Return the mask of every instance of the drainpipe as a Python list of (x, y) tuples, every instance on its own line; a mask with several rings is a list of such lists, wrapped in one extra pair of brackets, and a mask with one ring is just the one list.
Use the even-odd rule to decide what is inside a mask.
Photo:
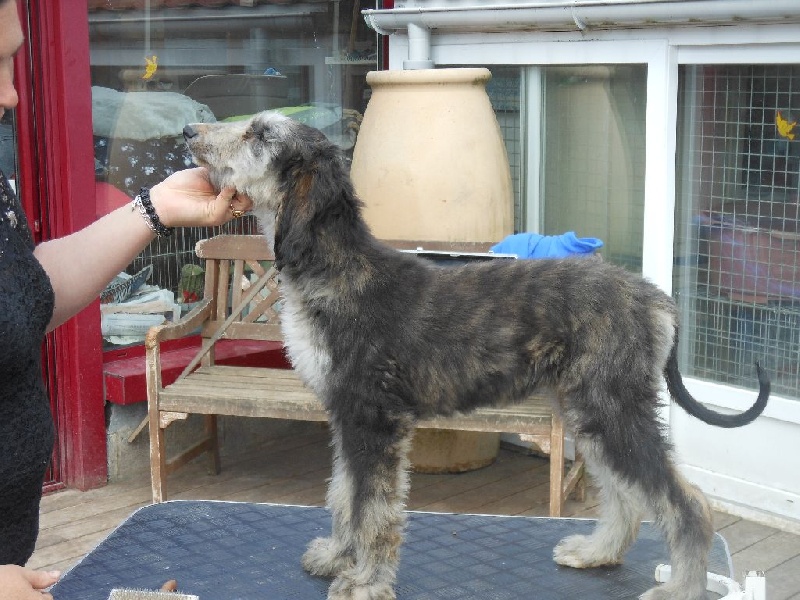
[(409, 22), (407, 27), (409, 43), (408, 60), (403, 61), (403, 67), (405, 70), (428, 69), (434, 68), (434, 63), (431, 59), (431, 33), (429, 29), (423, 26)]

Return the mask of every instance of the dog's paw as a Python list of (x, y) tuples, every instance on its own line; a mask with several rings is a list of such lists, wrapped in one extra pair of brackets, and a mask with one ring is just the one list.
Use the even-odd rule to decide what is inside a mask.
[(321, 537), (313, 540), (309, 545), (302, 558), (302, 566), (309, 573), (316, 576), (332, 577), (336, 576), (345, 571), (353, 566), (354, 562), (353, 558), (342, 550), (333, 538), (325, 538)]
[(328, 592), (328, 600), (395, 600), (396, 596), (392, 586), (386, 583), (379, 583), (368, 585), (362, 584), (353, 578), (349, 577), (346, 572), (335, 579), (331, 585)]
[(575, 535), (564, 538), (555, 548), (553, 554), (555, 562), (561, 565), (576, 568), (587, 568), (618, 564), (622, 561), (619, 556), (609, 554), (607, 549), (599, 548), (592, 536)]
[(666, 586), (658, 586), (653, 588), (652, 588), (640, 596), (639, 595), (639, 600), (671, 600), (675, 597), (671, 594), (673, 594), (675, 590), (666, 589)]
[(638, 600), (705, 600), (707, 596), (705, 589), (699, 590), (694, 592), (684, 589), (677, 589), (677, 587), (670, 584), (664, 584), (652, 588), (640, 596)]

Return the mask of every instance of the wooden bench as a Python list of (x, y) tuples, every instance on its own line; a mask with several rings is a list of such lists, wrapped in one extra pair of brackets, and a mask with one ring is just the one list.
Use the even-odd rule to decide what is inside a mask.
[[(220, 235), (197, 243), (196, 253), (205, 263), (204, 296), (197, 306), (179, 321), (151, 328), (145, 342), (149, 430), (153, 502), (166, 500), (166, 476), (205, 452), (209, 454), (213, 473), (221, 471), (217, 436), (217, 415), (227, 415), (324, 422), (328, 418), (320, 402), (291, 369), (215, 365), (215, 344), (220, 340), (281, 340), (278, 274), (271, 266), (273, 256), (263, 236)], [(483, 408), (468, 414), (419, 421), (418, 428), (515, 433), (534, 443), (550, 456), (550, 516), (560, 516), (565, 500), (583, 477), (583, 460), (575, 460), (565, 474), (564, 432), (561, 420), (554, 415), (548, 398), (535, 396), (520, 404), (501, 408)], [(203, 340), (200, 351), (173, 383), (163, 386), (161, 347), (166, 341), (182, 337), (198, 330)], [(165, 442), (165, 429), (174, 421), (187, 418), (189, 414), (205, 414), (205, 433), (197, 443), (168, 460)], [(488, 244), (438, 243), (423, 242), (425, 249), (464, 252), (485, 252)], [(392, 242), (393, 247), (413, 249), (421, 244), (411, 242)]]

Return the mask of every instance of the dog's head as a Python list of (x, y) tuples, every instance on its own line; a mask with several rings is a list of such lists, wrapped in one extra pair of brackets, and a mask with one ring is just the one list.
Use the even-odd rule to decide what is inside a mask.
[(279, 207), (285, 181), (291, 170), (308, 161), (322, 148), (331, 146), (323, 134), (316, 129), (306, 126), (279, 113), (266, 111), (255, 115), (247, 120), (230, 122), (189, 124), (183, 130), (185, 141), (197, 164), (208, 169), (212, 183), (216, 188), (233, 187), (239, 192), (246, 194), (253, 200), (255, 210), (275, 212)]
[(184, 136), (197, 164), (208, 169), (212, 183), (216, 188), (232, 187), (252, 198), (253, 210), (268, 238), (274, 237), (276, 259), (289, 261), (304, 253), (315, 243), (315, 236), (328, 225), (347, 219), (360, 227), (360, 204), (354, 195), (342, 152), (319, 131), (275, 112), (262, 112), (245, 121), (191, 124), (184, 127)]

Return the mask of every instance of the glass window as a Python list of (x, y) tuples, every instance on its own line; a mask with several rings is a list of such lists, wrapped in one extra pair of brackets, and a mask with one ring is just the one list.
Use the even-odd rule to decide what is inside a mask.
[(636, 271), (641, 271), (644, 209), (646, 81), (648, 67), (644, 65), (574, 65), (542, 67), (541, 167), (540, 184), (542, 234), (554, 235), (573, 230), (580, 237), (596, 237), (604, 241), (602, 253), (606, 259)]
[[(351, 154), (368, 97), (365, 75), (377, 66), (377, 37), (366, 25), (359, 11), (375, 4), (361, 0), (310, 0), (294, 2), (239, 0), (88, 0), (95, 160), (98, 217), (127, 202), (144, 186), (154, 185), (173, 172), (193, 165), (180, 133), (188, 122), (235, 120), (266, 109), (276, 109), (320, 129)], [(216, 231), (183, 229), (170, 238), (157, 239), (129, 266), (128, 275), (138, 274), (158, 291), (158, 301), (175, 307), (167, 316), (183, 313), (201, 295), (202, 265), (195, 265), (194, 244)], [(107, 342), (126, 343), (144, 338), (125, 323), (115, 332), (107, 315), (119, 308), (104, 308), (104, 336)], [(227, 231), (256, 234), (256, 223), (246, 218), (225, 226)]]
[[(492, 76), (486, 88), (505, 142), (514, 190), (515, 231), (557, 235), (574, 230), (579, 237), (597, 237), (604, 241), (604, 258), (637, 271), (641, 270), (643, 230), (645, 159), (646, 65), (592, 65), (529, 67), (489, 65)], [(527, 153), (532, 144), (539, 144), (539, 173), (526, 173)], [(530, 211), (540, 215), (538, 231), (530, 231)], [(528, 186), (539, 181), (539, 193), (528, 194)], [(541, 98), (527, 98), (531, 90), (541, 90)], [(532, 119), (538, 119), (539, 126), (530, 127)], [(530, 85), (530, 78), (537, 79), (537, 85)]]
[(750, 387), (754, 385), (754, 361), (759, 361), (772, 374), (774, 391), (796, 398), (800, 390), (800, 231), (797, 224), (800, 189), (800, 65), (743, 65), (701, 66), (682, 66), (679, 76), (679, 113), (675, 257), (675, 290), (683, 317), (682, 367), (687, 374), (714, 381)]

